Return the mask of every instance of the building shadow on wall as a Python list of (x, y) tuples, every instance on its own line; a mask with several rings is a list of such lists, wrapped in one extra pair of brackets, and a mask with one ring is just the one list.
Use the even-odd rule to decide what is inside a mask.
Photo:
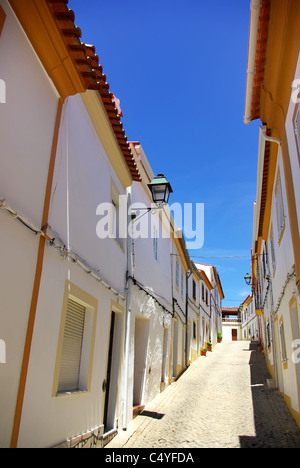
[(249, 352), (250, 356), (249, 360), (251, 379), (251, 388), (256, 436), (252, 437), (248, 436), (240, 436), (240, 448), (281, 448), (300, 447), (300, 431), (287, 407), (287, 406), (280, 392), (274, 387), (274, 383), (266, 365), (264, 353), (258, 351), (258, 347), (257, 343), (250, 343), (249, 350), (243, 350)]

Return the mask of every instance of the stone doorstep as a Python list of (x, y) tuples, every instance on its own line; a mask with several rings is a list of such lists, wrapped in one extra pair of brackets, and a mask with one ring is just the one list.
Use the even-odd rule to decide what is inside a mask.
[(145, 406), (146, 405), (135, 405), (137, 406), (133, 406), (133, 419), (134, 419), (138, 416), (139, 416), (142, 411), (144, 410)]
[(102, 448), (106, 446), (118, 433), (118, 429), (113, 429), (105, 433), (104, 432), (104, 426), (102, 425), (95, 429), (86, 433), (80, 435), (64, 442), (54, 447), (55, 448)]

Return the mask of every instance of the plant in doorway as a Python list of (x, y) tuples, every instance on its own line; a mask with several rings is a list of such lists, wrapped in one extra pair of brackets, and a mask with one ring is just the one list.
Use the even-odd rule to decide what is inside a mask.
[(222, 342), (222, 333), (218, 332), (217, 335), (217, 342), (220, 343)]
[(211, 342), (207, 342), (207, 350), (211, 352), (212, 350), (212, 343)]

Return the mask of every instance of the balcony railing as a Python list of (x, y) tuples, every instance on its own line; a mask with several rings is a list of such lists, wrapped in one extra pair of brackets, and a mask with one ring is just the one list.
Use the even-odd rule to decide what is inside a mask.
[(241, 319), (237, 318), (239, 319), (233, 318), (224, 318), (223, 316), (222, 321), (223, 323), (226, 322), (241, 323)]

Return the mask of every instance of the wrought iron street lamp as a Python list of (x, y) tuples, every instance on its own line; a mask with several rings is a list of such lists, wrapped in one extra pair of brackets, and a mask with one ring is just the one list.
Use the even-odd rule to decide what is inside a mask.
[(148, 186), (152, 194), (152, 198), (154, 203), (157, 205), (167, 204), (169, 199), (170, 194), (173, 193), (172, 187), (163, 174), (158, 174), (158, 176), (154, 178), (150, 184), (148, 184)]
[(252, 283), (252, 278), (250, 274), (248, 273), (247, 273), (244, 278), (245, 281), (248, 286), (250, 286)]

